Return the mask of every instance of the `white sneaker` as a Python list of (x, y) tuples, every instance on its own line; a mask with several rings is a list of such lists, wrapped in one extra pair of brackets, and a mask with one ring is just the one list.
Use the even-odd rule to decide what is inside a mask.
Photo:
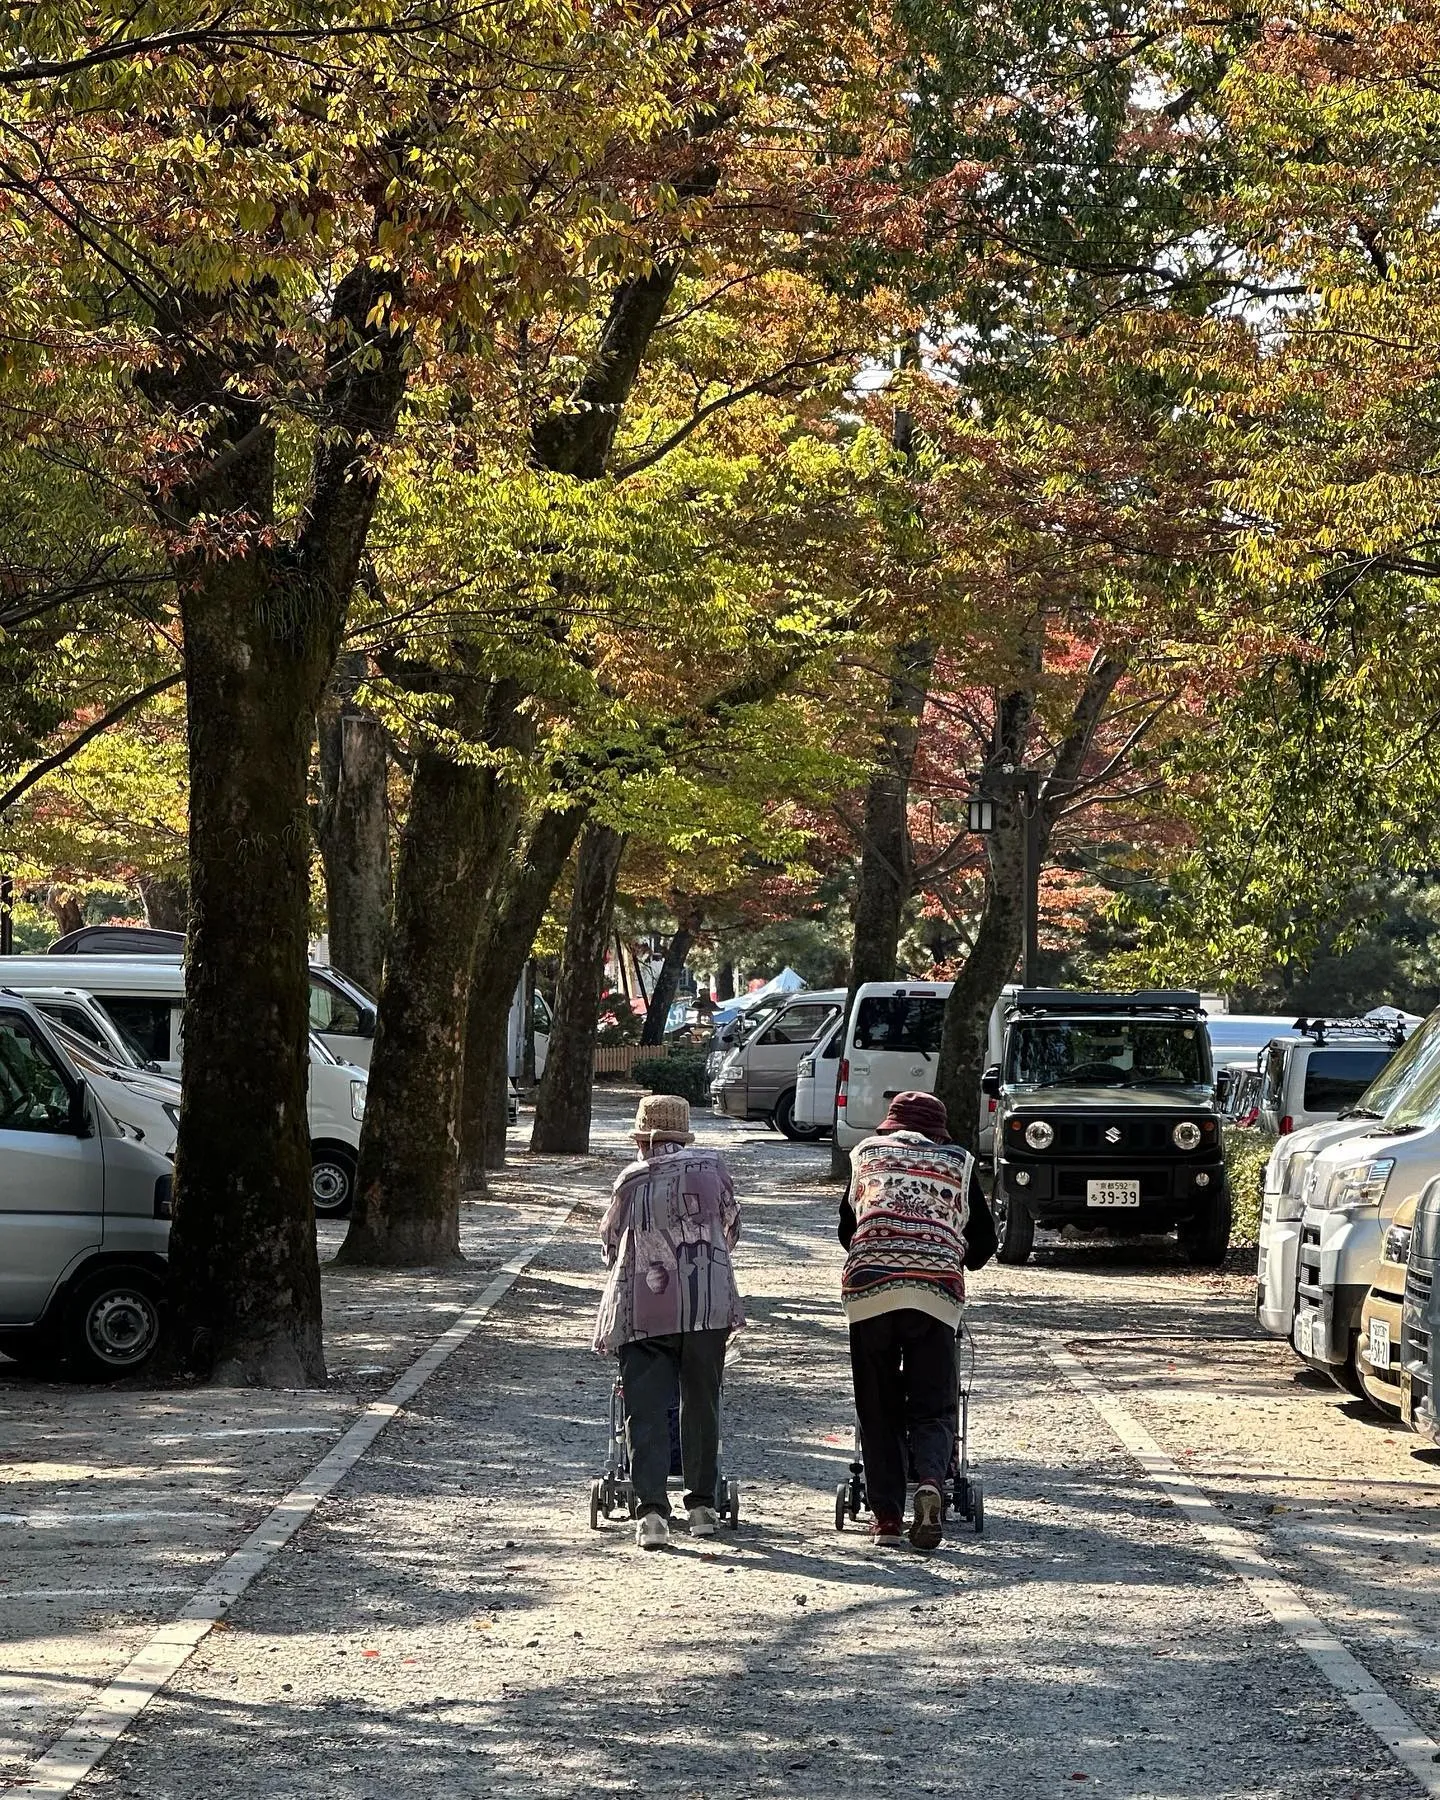
[(715, 1508), (699, 1505), (689, 1510), (687, 1517), (690, 1534), (696, 1537), (714, 1537), (718, 1532), (718, 1516)]
[(644, 1550), (654, 1550), (667, 1547), (670, 1541), (670, 1533), (667, 1519), (659, 1512), (648, 1512), (639, 1517), (636, 1527), (636, 1545)]

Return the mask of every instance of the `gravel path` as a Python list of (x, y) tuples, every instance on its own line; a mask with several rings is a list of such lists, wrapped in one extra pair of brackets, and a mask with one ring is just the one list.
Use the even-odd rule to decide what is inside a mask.
[[(526, 1183), (578, 1204), (570, 1225), (207, 1641), (79, 1793), (162, 1800), (525, 1795), (730, 1800), (769, 1794), (839, 1796), (1100, 1794), (1395, 1800), (1421, 1792), (1166, 1501), (1040, 1349), (1058, 1332), (1192, 1475), (1223, 1501), (1402, 1705), (1440, 1730), (1440, 1472), (1401, 1435), (1370, 1424), (1253, 1330), (1242, 1276), (1191, 1276), (1164, 1253), (1049, 1250), (1023, 1271), (988, 1270), (972, 1284), (979, 1355), (973, 1433), (988, 1489), (985, 1536), (956, 1529), (936, 1557), (872, 1550), (858, 1531), (833, 1531), (833, 1493), (849, 1458), (848, 1372), (825, 1153), (716, 1121), (703, 1130), (734, 1157), (746, 1206), (739, 1268), (753, 1324), (738, 1341), (727, 1388), (728, 1460), (743, 1482), (741, 1531), (644, 1557), (620, 1522), (591, 1534), (584, 1508), (603, 1454), (610, 1371), (585, 1350), (600, 1280), (593, 1230), (611, 1160), (513, 1171), (511, 1230), (523, 1228)], [(6, 1665), (22, 1673), (62, 1642), (35, 1616)], [(65, 1616), (65, 1655), (104, 1639), (90, 1616)], [(598, 1145), (619, 1155), (619, 1112), (606, 1103)], [(244, 1460), (254, 1490), (294, 1477)], [(369, 1354), (395, 1362), (376, 1313)], [(296, 1397), (328, 1419), (335, 1395)], [(214, 1554), (188, 1538), (184, 1571)], [(15, 1528), (43, 1561), (44, 1531)], [(25, 1404), (19, 1384), (0, 1395), (12, 1415)], [(218, 1479), (213, 1504), (244, 1510)]]

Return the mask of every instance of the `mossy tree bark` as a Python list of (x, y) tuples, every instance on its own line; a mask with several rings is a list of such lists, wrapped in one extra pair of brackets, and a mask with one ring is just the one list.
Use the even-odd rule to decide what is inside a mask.
[(332, 964), (375, 996), (379, 994), (390, 919), (392, 880), (388, 796), (389, 758), (388, 739), (380, 722), (355, 702), (355, 690), (364, 673), (364, 657), (354, 653), (341, 658), (320, 716), (318, 737), (321, 796), (315, 828), (325, 874), (329, 951)]
[(540, 813), (523, 848), (503, 875), (498, 894), (482, 926), (472, 979), (465, 1044), (463, 1101), (461, 1112), (461, 1178), (463, 1184), (483, 1188), (487, 1170), (504, 1166), (508, 1021), (511, 1004), (551, 898), (588, 815), (588, 807), (581, 803)]
[[(418, 752), (396, 883), (396, 905), (370, 1077), (354, 1210), (338, 1260), (352, 1265), (434, 1266), (459, 1258), (459, 1084), (473, 961), (490, 891), (514, 847), (522, 810), (521, 789), (502, 761), (460, 762), (428, 745)], [(514, 680), (452, 679), (454, 726), (492, 751), (530, 752), (535, 728)]]
[(593, 1055), (603, 967), (625, 837), (605, 824), (591, 822), (580, 837), (574, 887), (557, 990), (553, 1026), (545, 1071), (540, 1084), (530, 1149), (547, 1153), (588, 1151), (592, 1110)]
[[(213, 417), (207, 468), (154, 500), (159, 516), (178, 533), (200, 517), (253, 520), (248, 537), (225, 558), (193, 553), (176, 558), (183, 624), (190, 769), (190, 937), (184, 1022), (185, 1056), (169, 1266), (178, 1351), (190, 1366), (224, 1381), (306, 1387), (325, 1379), (307, 1119), (309, 839), (307, 774), (316, 710), (336, 654), (378, 492), (378, 450), (393, 433), (405, 388), (405, 341), (383, 299), (395, 284), (362, 264), (335, 291), (330, 367), (315, 406), (327, 429), (317, 435), (307, 490), (292, 529), (276, 526), (276, 447), (273, 426), (230, 369), (184, 354), (145, 381), (151, 398), (177, 410)], [(236, 1081), (236, 1045), (246, 1047), (246, 1079)], [(192, 342), (183, 321), (176, 320), (176, 345)]]

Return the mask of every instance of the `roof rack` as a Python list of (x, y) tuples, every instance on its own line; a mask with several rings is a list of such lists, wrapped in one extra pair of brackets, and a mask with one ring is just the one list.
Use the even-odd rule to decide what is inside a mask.
[(1111, 992), (1078, 992), (1062, 990), (1022, 988), (1015, 994), (1013, 1004), (1016, 1011), (1031, 1013), (1149, 1013), (1162, 1012), (1200, 1014), (1201, 997), (1197, 990), (1143, 990), (1123, 993)]
[(1294, 1022), (1293, 1030), (1312, 1038), (1317, 1046), (1324, 1046), (1327, 1034), (1365, 1037), (1397, 1045), (1405, 1043), (1406, 1025), (1404, 1019), (1345, 1018), (1310, 1018), (1303, 1015)]

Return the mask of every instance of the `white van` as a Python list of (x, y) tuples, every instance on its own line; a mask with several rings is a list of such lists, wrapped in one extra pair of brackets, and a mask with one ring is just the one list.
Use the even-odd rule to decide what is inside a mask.
[(1316, 1153), (1306, 1175), (1300, 1237), (1292, 1344), (1305, 1361), (1357, 1394), (1363, 1392), (1358, 1365), (1360, 1315), (1380, 1259), (1386, 1229), (1401, 1201), (1416, 1195), (1440, 1172), (1440, 1065), (1433, 1065), (1387, 1108), (1383, 1120)]
[(836, 1117), (836, 1095), (839, 1065), (844, 1041), (844, 1019), (838, 1016), (797, 1065), (793, 1119), (799, 1127), (819, 1133), (833, 1131)]
[[(856, 993), (844, 1034), (835, 1128), (838, 1143), (848, 1151), (873, 1132), (885, 1115), (891, 1098), (903, 1091), (933, 1092), (946, 1003), (954, 983), (899, 981), (863, 984)], [(984, 1062), (987, 1068), (1002, 1061), (1005, 1026), (1018, 986), (1006, 984), (990, 1013)], [(995, 1098), (982, 1095), (972, 1148), (983, 1161), (994, 1153)]]
[(172, 1078), (135, 1068), (45, 1014), (55, 1026), (55, 1039), (117, 1122), (131, 1129), (138, 1139), (173, 1161), (178, 1133), (181, 1084)]
[(116, 1123), (38, 1011), (13, 995), (0, 994), (0, 1351), (24, 1365), (64, 1356), (78, 1373), (99, 1380), (130, 1373), (147, 1361), (160, 1341), (173, 1174), (168, 1159)]
[[(181, 1073), (184, 972), (179, 959), (149, 956), (59, 958), (43, 955), (0, 959), (0, 987), (24, 995), (32, 986), (45, 997), (53, 996), (59, 983), (94, 997), (144, 1063), (178, 1079)], [(340, 1061), (317, 1033), (312, 1031), (307, 1101), (312, 1151), (312, 1188), (317, 1212), (334, 1218), (347, 1215), (353, 1202), (367, 1083), (366, 1070)]]
[(1300, 1244), (1310, 1172), (1317, 1157), (1334, 1146), (1363, 1137), (1374, 1129), (1412, 1090), (1440, 1080), (1440, 1013), (1438, 1009), (1409, 1038), (1355, 1103), (1338, 1119), (1302, 1127), (1280, 1138), (1269, 1157), (1263, 1176), (1257, 1267), (1256, 1314), (1262, 1330), (1292, 1339), (1295, 1318)]

